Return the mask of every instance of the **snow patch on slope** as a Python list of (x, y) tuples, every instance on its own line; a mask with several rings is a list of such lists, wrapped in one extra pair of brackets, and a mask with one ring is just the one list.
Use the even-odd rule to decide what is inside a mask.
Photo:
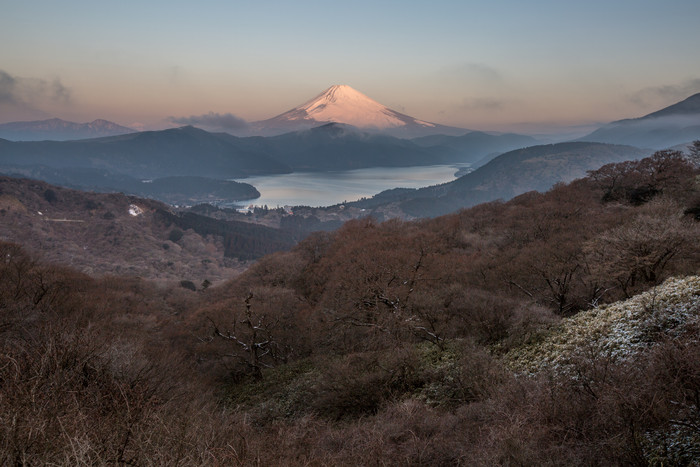
[(510, 351), (506, 357), (510, 364), (515, 368), (530, 374), (549, 369), (561, 374), (570, 374), (578, 360), (586, 356), (599, 355), (617, 361), (626, 361), (665, 338), (679, 337), (694, 323), (700, 321), (700, 276), (691, 276), (684, 278), (671, 278), (659, 286), (626, 300), (584, 311), (573, 317), (564, 319), (546, 334), (539, 343)]
[(138, 206), (134, 204), (130, 204), (128, 211), (130, 215), (135, 217), (139, 216), (143, 214), (143, 210)]

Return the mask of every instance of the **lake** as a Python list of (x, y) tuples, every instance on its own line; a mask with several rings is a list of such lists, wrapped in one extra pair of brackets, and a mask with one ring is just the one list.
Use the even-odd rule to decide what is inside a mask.
[(266, 205), (270, 208), (301, 205), (315, 207), (328, 206), (358, 200), (364, 197), (370, 197), (384, 190), (395, 188), (418, 188), (448, 182), (455, 179), (456, 171), (469, 164), (410, 167), (371, 168), (334, 172), (297, 172), (289, 174), (250, 177), (236, 181), (248, 183), (256, 187), (261, 194), (261, 198), (235, 203), (242, 207), (253, 205), (262, 207)]

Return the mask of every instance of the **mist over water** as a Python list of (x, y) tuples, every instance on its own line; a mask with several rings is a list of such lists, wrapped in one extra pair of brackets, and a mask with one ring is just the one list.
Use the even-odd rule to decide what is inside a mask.
[(299, 172), (288, 174), (252, 177), (238, 180), (255, 186), (261, 194), (260, 198), (236, 203), (242, 207), (252, 205), (273, 208), (285, 206), (297, 206), (302, 205), (314, 207), (328, 206), (357, 200), (363, 197), (370, 197), (384, 190), (395, 188), (418, 188), (448, 182), (455, 179), (454, 175), (459, 168), (468, 167), (468, 164), (454, 165), (411, 167), (370, 168), (336, 172)]

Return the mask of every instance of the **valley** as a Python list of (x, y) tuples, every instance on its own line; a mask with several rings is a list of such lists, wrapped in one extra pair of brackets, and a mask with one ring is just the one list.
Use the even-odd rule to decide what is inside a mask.
[[(266, 124), (294, 131), (270, 136), (236, 136), (187, 127), (71, 141), (0, 141), (0, 173), (39, 179), (68, 187), (106, 192), (117, 191), (154, 198), (173, 205), (191, 206), (205, 202), (222, 206), (247, 205), (330, 207), (322, 211), (325, 220), (345, 220), (370, 213), (383, 220), (395, 216), (407, 219), (439, 215), (487, 201), (510, 198), (532, 190), (544, 191), (558, 182), (570, 181), (604, 164), (648, 156), (655, 150), (692, 141), (700, 132), (694, 124), (700, 116), (697, 95), (641, 118), (612, 123), (576, 142), (545, 145), (528, 136), (453, 129), (439, 134), (445, 128), (394, 112), (348, 86), (334, 86), (294, 110), (252, 126), (263, 133)], [(427, 175), (433, 166), (467, 166), (476, 169), (452, 181), (445, 175), (435, 179)], [(425, 182), (394, 182), (367, 184), (367, 180), (385, 173), (389, 180), (404, 171), (419, 173)], [(343, 172), (364, 178), (362, 188), (334, 186), (334, 177)], [(280, 196), (256, 201), (260, 194), (249, 181), (268, 180)], [(26, 134), (31, 134), (31, 122), (20, 122), (16, 126)], [(36, 122), (36, 138), (44, 133), (47, 122)], [(403, 139), (383, 130), (402, 129)], [(407, 138), (409, 129), (429, 134)], [(292, 194), (306, 191), (316, 191), (311, 198)], [(279, 180), (290, 180), (290, 187), (279, 186)], [(645, 135), (663, 138), (652, 144)], [(342, 213), (336, 205), (341, 203), (350, 209)], [(620, 132), (617, 128), (638, 129)], [(319, 182), (327, 186), (319, 191)]]

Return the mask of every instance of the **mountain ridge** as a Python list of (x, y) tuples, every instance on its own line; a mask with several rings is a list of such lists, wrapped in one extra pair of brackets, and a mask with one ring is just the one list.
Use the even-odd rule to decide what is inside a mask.
[(700, 114), (700, 93), (696, 93), (683, 100), (640, 118), (640, 119), (655, 118), (668, 115), (691, 114)]
[(143, 179), (188, 175), (215, 178), (241, 178), (251, 175), (289, 172), (290, 168), (253, 148), (249, 148), (241, 139), (225, 134), (214, 134), (191, 126), (157, 131), (149, 131), (73, 141), (0, 142), (0, 167), (43, 165), (56, 168), (79, 168), (106, 169), (116, 174), (122, 174)]
[(460, 136), (434, 135), (410, 139), (421, 147), (444, 147), (447, 152), (456, 156), (461, 156), (461, 161), (471, 163), (473, 168), (482, 165), (502, 153), (521, 148), (542, 144), (538, 140), (530, 136), (512, 133), (494, 134), (478, 131), (473, 131)]
[(700, 139), (700, 93), (696, 93), (688, 98), (639, 118), (625, 119), (612, 122), (577, 140), (577, 141), (598, 142), (630, 145), (655, 149), (663, 149)]
[(132, 133), (138, 131), (101, 118), (85, 123), (79, 123), (63, 120), (58, 117), (44, 120), (8, 122), (0, 125), (0, 138), (15, 141), (41, 141), (46, 140), (65, 141), (110, 136)]

